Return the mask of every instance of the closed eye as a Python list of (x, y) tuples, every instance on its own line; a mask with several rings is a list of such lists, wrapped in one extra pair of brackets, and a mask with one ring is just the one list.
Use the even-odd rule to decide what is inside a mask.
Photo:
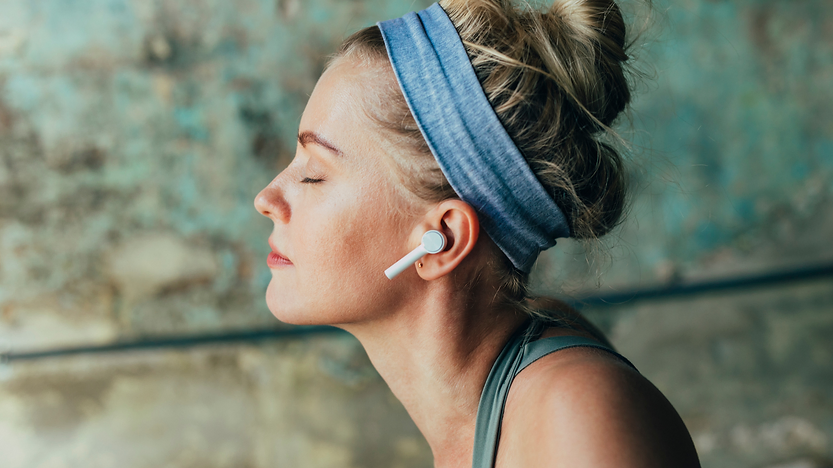
[(323, 179), (317, 179), (306, 177), (300, 181), (301, 183), (310, 184), (318, 183), (323, 181)]

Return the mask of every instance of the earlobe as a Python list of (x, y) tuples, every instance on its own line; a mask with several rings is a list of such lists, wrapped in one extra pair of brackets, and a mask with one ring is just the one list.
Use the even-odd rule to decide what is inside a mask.
[(479, 219), (474, 209), (467, 203), (457, 199), (441, 201), (431, 212), (426, 215), (426, 225), (442, 231), (446, 238), (445, 248), (439, 253), (428, 255), (422, 259), (423, 266), (417, 269), (419, 275), (426, 280), (431, 280), (439, 278), (448, 274), (456, 268), (473, 251), (479, 236)]

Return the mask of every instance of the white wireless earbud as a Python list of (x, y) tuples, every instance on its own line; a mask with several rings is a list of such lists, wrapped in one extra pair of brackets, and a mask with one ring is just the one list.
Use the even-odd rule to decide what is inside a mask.
[(435, 254), (440, 252), (445, 248), (446, 242), (446, 238), (441, 232), (434, 230), (429, 230), (422, 237), (422, 243), (412, 251), (386, 270), (385, 275), (390, 279), (392, 279), (407, 269), (412, 264), (420, 259), (427, 254)]

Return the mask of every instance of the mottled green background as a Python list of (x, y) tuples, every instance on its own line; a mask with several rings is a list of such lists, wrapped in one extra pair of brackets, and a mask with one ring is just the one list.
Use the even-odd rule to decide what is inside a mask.
[[(426, 6), (428, 2), (304, 0), (0, 0), (0, 352), (18, 353), (168, 336), (212, 334), (279, 327), (262, 300), (270, 275), (264, 264), (271, 223), (253, 210), (252, 198), (291, 159), (299, 115), (327, 57), (346, 35), (360, 27)], [(632, 144), (629, 159), (635, 194), (629, 221), (608, 239), (605, 254), (586, 257), (582, 246), (566, 241), (544, 255), (534, 274), (535, 290), (570, 298), (790, 271), (833, 263), (833, 2), (818, 0), (775, 1), (655, 0), (650, 25), (634, 52), (646, 78), (637, 81), (638, 99), (620, 131)], [(428, 447), (351, 337), (332, 334), (285, 340), (239, 342), (200, 347), (77, 355), (0, 363), (0, 463), (1, 467), (431, 467)], [(617, 345), (669, 398), (687, 422), (705, 467), (831, 467), (833, 444), (833, 278), (827, 277), (585, 308)]]

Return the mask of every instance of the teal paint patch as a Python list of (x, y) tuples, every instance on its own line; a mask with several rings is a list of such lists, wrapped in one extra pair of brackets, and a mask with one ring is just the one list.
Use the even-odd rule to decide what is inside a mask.
[(791, 175), (795, 180), (803, 181), (807, 179), (810, 173), (810, 168), (808, 164), (804, 162), (799, 162), (792, 165)]
[(709, 251), (714, 249), (726, 241), (729, 236), (725, 229), (722, 228), (709, 221), (705, 221), (698, 224), (697, 228), (694, 231), (695, 238), (694, 239), (697, 250), (702, 250)]
[(813, 147), (813, 152), (817, 161), (819, 161), (822, 166), (833, 170), (833, 140), (828, 140), (822, 139), (814, 142)]
[(756, 220), (757, 214), (755, 207), (755, 199), (749, 198), (739, 198), (733, 202), (732, 206), (735, 214), (742, 224), (746, 224), (754, 222)]
[(174, 118), (184, 134), (190, 138), (197, 141), (204, 142), (208, 140), (209, 136), (209, 132), (203, 123), (203, 117), (201, 113), (198, 109), (190, 108), (175, 108), (173, 112)]
[(5, 104), (17, 110), (27, 112), (35, 111), (41, 103), (43, 92), (43, 84), (34, 76), (23, 74), (16, 74), (6, 78), (4, 90), (3, 100)]

